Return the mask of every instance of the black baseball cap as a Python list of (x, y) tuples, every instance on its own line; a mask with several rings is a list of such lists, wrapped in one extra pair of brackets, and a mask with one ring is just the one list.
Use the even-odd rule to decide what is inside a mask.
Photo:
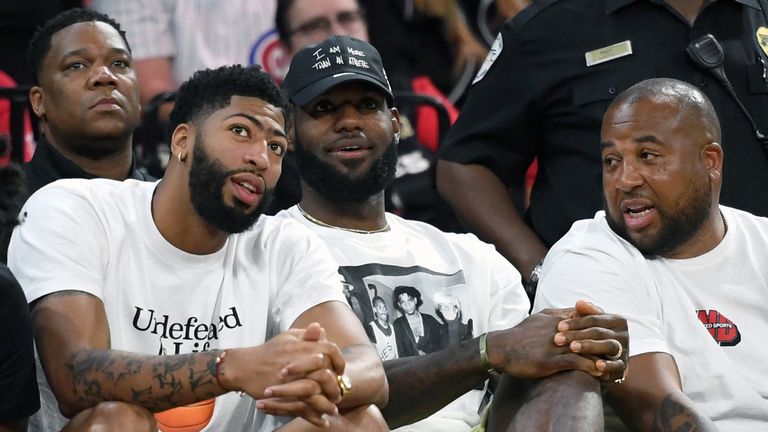
[(332, 87), (348, 81), (361, 81), (369, 83), (376, 87), (384, 93), (391, 105), (394, 100), (392, 90), (385, 72), (379, 52), (370, 44), (361, 40), (347, 36), (332, 36), (317, 44), (305, 47), (298, 51), (293, 58), (286, 76), (283, 82), (283, 88), (291, 102), (298, 106), (303, 106)]

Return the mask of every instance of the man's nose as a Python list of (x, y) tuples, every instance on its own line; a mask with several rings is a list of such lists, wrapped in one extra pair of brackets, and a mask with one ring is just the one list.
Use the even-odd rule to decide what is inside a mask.
[(347, 103), (339, 107), (337, 114), (337, 130), (351, 131), (363, 129), (362, 128), (361, 116), (356, 107), (352, 103)]
[(96, 66), (90, 78), (90, 82), (91, 86), (108, 85), (116, 85), (117, 81), (117, 77), (110, 68), (106, 64), (101, 66)]
[(249, 148), (245, 155), (246, 163), (250, 164), (256, 167), (258, 171), (264, 171), (269, 167), (268, 144), (266, 139), (259, 139), (257, 143)]
[(639, 168), (636, 164), (629, 161), (624, 161), (620, 169), (617, 186), (621, 190), (625, 192), (629, 192), (633, 189), (643, 184), (644, 180), (639, 170)]

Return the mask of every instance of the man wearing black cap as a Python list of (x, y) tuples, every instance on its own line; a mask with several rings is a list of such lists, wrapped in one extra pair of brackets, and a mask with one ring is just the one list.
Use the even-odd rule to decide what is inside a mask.
[[(486, 379), (500, 373), (509, 374), (520, 385), (524, 378), (539, 378), (575, 368), (607, 381), (623, 376), (625, 358), (618, 347), (627, 345), (625, 321), (617, 316), (605, 315), (591, 304), (579, 303), (576, 308), (526, 318), (529, 307), (518, 272), (494, 248), (471, 235), (448, 234), (424, 223), (405, 220), (384, 210), (384, 190), (394, 175), (400, 127), (399, 115), (379, 54), (370, 44), (348, 37), (334, 36), (296, 53), (283, 86), (294, 108), (295, 126), (292, 134), (302, 181), (302, 202), (277, 216), (296, 220), (320, 236), (339, 263), (340, 278), (355, 288), (351, 291), (368, 294), (360, 298), (366, 325), (374, 321), (373, 301), (395, 319), (397, 286), (419, 287), (422, 312), (436, 314), (437, 298), (452, 296), (461, 310), (462, 325), (472, 322), (473, 338), (435, 352), (408, 357), (391, 343), (392, 326), (378, 328), (381, 340), (372, 339), (384, 361), (391, 397), (383, 412), (391, 428), (407, 425), (403, 430), (444, 431), (466, 431), (481, 422)], [(599, 332), (602, 340), (582, 340), (580, 354), (595, 356), (586, 358), (569, 351), (569, 344), (577, 338), (576, 330), (596, 325), (604, 328), (586, 333), (590, 339)], [(422, 319), (416, 316), (406, 327), (416, 343), (430, 331)], [(580, 399), (569, 405), (588, 417), (600, 410)], [(574, 332), (554, 330), (564, 318)], [(557, 421), (569, 422), (573, 417), (562, 411)], [(569, 374), (594, 382), (587, 373), (573, 372)], [(537, 417), (522, 415), (516, 420), (535, 422)], [(451, 332), (446, 319), (438, 331)], [(535, 425), (522, 425), (520, 430), (537, 430)], [(581, 315), (591, 315), (591, 325)]]

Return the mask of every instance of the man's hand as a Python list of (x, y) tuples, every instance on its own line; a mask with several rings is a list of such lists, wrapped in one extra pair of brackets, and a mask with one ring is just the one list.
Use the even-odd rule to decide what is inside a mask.
[[(341, 400), (341, 391), (335, 376), (344, 373), (345, 362), (340, 350), (335, 344), (326, 340), (324, 330), (316, 323), (312, 323), (305, 329), (293, 329), (282, 333), (259, 347), (242, 350), (229, 350), (223, 367), (225, 372), (221, 377), (228, 377), (221, 382), (228, 388), (242, 390), (258, 400), (257, 409), (275, 415), (301, 417), (318, 426), (325, 427), (327, 422), (323, 415), (338, 415), (338, 409), (335, 404)], [(252, 351), (259, 350), (260, 355), (254, 358)], [(262, 377), (259, 383), (254, 377)]]
[[(604, 380), (618, 379), (622, 377), (627, 364), (628, 338), (626, 320), (615, 315), (605, 315), (603, 311), (589, 303), (579, 301), (575, 308), (561, 309), (547, 309), (529, 317), (514, 328), (488, 333), (488, 350), (490, 363), (498, 370), (519, 378), (540, 378), (567, 370), (580, 370)], [(620, 358), (612, 359), (619, 349), (620, 343), (623, 351)]]
[(596, 369), (600, 371), (599, 379), (606, 381), (614, 381), (624, 377), (628, 363), (629, 353), (629, 341), (627, 321), (619, 315), (605, 314), (603, 310), (589, 302), (583, 301), (577, 301), (574, 315), (558, 323), (558, 332), (555, 336), (554, 343), (559, 346), (569, 346), (572, 352), (586, 356), (594, 360)]

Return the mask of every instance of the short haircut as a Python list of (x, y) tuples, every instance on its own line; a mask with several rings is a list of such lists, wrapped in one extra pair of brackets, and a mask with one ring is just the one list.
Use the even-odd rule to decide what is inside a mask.
[(375, 307), (377, 303), (380, 303), (386, 306), (386, 304), (383, 298), (379, 296), (376, 296), (372, 298), (371, 302), (373, 307)]
[(280, 89), (269, 75), (258, 65), (244, 67), (240, 65), (221, 66), (216, 69), (207, 69), (198, 71), (179, 87), (173, 110), (170, 115), (169, 134), (173, 132), (178, 125), (184, 123), (194, 123), (219, 109), (229, 106), (232, 96), (256, 97), (280, 109), (285, 119), (285, 128), (289, 129), (291, 112), (289, 103)]
[(28, 60), (33, 72), (33, 81), (35, 85), (39, 85), (39, 75), (45, 57), (50, 50), (52, 37), (55, 33), (75, 24), (85, 22), (103, 22), (111, 26), (119, 33), (126, 45), (130, 53), (131, 49), (125, 33), (117, 22), (108, 16), (99, 12), (90, 9), (77, 8), (67, 10), (57, 15), (49, 20), (35, 32), (28, 46)]
[(400, 295), (405, 294), (411, 297), (416, 299), (416, 309), (418, 310), (423, 304), (420, 292), (415, 288), (411, 286), (398, 286), (394, 289), (393, 296), (393, 302), (396, 309), (402, 313), (404, 313), (403, 309), (399, 305), (399, 299)]
[(609, 110), (622, 105), (631, 105), (643, 100), (675, 103), (679, 109), (678, 118), (688, 117), (695, 120), (708, 129), (715, 141), (719, 143), (721, 139), (721, 128), (717, 114), (709, 98), (697, 87), (684, 81), (670, 78), (655, 78), (642, 81), (632, 86), (620, 94), (613, 100), (608, 109)]
[(289, 28), (288, 15), (289, 12), (294, 3), (294, 0), (278, 0), (275, 17), (275, 26), (280, 40), (285, 46), (290, 46), (291, 29)]

